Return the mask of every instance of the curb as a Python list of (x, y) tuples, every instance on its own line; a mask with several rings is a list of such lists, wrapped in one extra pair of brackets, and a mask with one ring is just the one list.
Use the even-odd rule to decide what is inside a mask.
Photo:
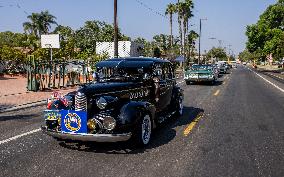
[(0, 113), (8, 112), (13, 111), (14, 111), (27, 108), (41, 106), (46, 104), (46, 99), (44, 100), (42, 100), (34, 102), (26, 103), (21, 105), (11, 106), (13, 107), (8, 107), (0, 108)]
[(260, 73), (264, 75), (269, 77), (270, 78), (281, 83), (284, 83), (284, 78), (282, 78), (273, 74), (270, 72), (269, 71), (265, 72), (259, 70), (254, 68), (251, 68), (252, 70), (258, 73)]
[(29, 91), (25, 92), (19, 93), (8, 94), (4, 95), (0, 95), (0, 97), (3, 97), (12, 96), (26, 94), (31, 93), (33, 92), (27, 92)]

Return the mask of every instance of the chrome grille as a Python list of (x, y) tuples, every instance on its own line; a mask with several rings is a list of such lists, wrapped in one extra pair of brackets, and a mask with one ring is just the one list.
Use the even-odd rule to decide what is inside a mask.
[(86, 96), (82, 93), (78, 92), (75, 97), (75, 111), (86, 111), (87, 109), (87, 100)]
[(108, 110), (106, 111), (102, 111), (94, 116), (96, 117), (94, 118), (101, 120), (102, 120), (106, 117), (112, 117), (112, 110)]

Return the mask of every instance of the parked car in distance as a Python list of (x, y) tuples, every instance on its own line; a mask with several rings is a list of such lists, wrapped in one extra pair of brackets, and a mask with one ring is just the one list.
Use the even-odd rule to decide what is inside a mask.
[(228, 69), (225, 64), (226, 63), (220, 62), (219, 63), (218, 61), (217, 66), (221, 74), (226, 74)]
[(62, 140), (89, 141), (96, 142), (111, 142), (126, 141), (131, 139), (139, 145), (146, 145), (150, 142), (152, 131), (160, 123), (174, 115), (179, 116), (183, 114), (183, 94), (182, 89), (176, 84), (174, 68), (169, 61), (155, 58), (119, 58), (117, 59), (111, 59), (99, 62), (96, 66), (97, 77), (96, 82), (83, 85), (76, 91), (69, 93), (63, 97), (60, 97), (49, 101), (47, 110), (44, 111), (44, 115), (45, 121), (42, 127), (43, 132), (57, 139)]
[(194, 65), (190, 68), (186, 69), (184, 76), (184, 79), (187, 85), (189, 85), (194, 82), (209, 82), (213, 84), (214, 84), (218, 77), (218, 73), (215, 71), (213, 66), (211, 65)]
[(231, 61), (232, 68), (237, 68), (237, 62), (235, 61)]

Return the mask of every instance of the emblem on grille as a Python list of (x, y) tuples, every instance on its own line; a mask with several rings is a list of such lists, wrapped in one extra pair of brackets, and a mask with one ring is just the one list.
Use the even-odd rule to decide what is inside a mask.
[(69, 113), (65, 116), (64, 123), (66, 128), (70, 131), (75, 132), (79, 130), (80, 130), (81, 126), (81, 122), (82, 122), (80, 117), (75, 113)]

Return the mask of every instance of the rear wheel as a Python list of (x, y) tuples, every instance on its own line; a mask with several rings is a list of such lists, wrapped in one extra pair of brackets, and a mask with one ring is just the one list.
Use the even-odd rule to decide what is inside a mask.
[(151, 138), (152, 128), (152, 121), (150, 116), (146, 114), (141, 120), (139, 124), (138, 125), (135, 135), (135, 142), (136, 142), (138, 146), (145, 146), (149, 144)]
[(215, 85), (216, 81), (215, 77), (213, 81), (211, 81), (211, 85)]
[(186, 85), (191, 85), (191, 82), (190, 81), (186, 81)]

